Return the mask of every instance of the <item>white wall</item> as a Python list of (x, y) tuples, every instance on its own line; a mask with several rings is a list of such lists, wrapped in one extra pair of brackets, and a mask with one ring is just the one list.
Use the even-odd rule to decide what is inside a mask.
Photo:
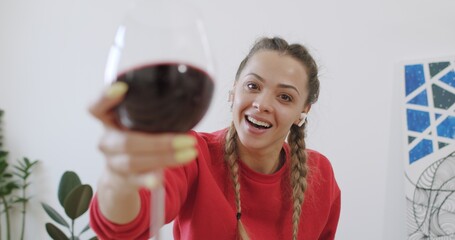
[[(322, 90), (319, 102), (313, 107), (310, 118), (309, 146), (327, 155), (332, 162), (343, 196), (342, 211), (337, 239), (346, 240), (405, 239), (405, 205), (404, 201), (401, 126), (399, 85), (394, 78), (394, 66), (398, 61), (451, 55), (455, 54), (455, 0), (372, 0), (270, 1), (258, 0), (246, 1), (234, 0), (226, 1), (192, 0), (202, 11), (218, 69), (216, 97), (207, 116), (196, 129), (210, 131), (225, 127), (230, 118), (227, 96), (237, 65), (257, 37), (263, 35), (280, 35), (292, 41), (302, 42), (308, 45), (321, 65)], [(47, 239), (43, 223), (50, 221), (38, 204), (41, 200), (57, 207), (56, 190), (60, 176), (66, 170), (73, 170), (79, 173), (83, 181), (95, 185), (103, 164), (102, 156), (97, 151), (96, 146), (102, 127), (87, 114), (87, 105), (101, 91), (105, 60), (117, 25), (130, 0), (0, 0), (0, 108), (6, 111), (4, 122), (5, 147), (10, 151), (11, 161), (23, 156), (41, 160), (41, 165), (36, 169), (31, 190), (34, 196), (29, 209), (27, 239)]]

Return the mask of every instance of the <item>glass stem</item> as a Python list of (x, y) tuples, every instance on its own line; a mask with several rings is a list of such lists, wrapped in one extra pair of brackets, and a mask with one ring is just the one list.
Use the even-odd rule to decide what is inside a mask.
[(160, 184), (158, 186), (151, 190), (151, 215), (150, 213), (151, 221), (151, 226), (150, 230), (153, 237), (154, 235), (154, 240), (161, 240), (160, 233), (160, 229), (164, 224), (165, 196), (164, 185), (163, 187), (164, 179), (164, 174), (163, 170), (157, 170), (152, 173)]

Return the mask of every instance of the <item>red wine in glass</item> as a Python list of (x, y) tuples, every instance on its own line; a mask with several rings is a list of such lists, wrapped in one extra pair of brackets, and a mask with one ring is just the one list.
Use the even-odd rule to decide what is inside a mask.
[(191, 129), (202, 119), (208, 108), (212, 97), (214, 86), (212, 78), (204, 71), (188, 64), (171, 62), (169, 63), (163, 63), (146, 65), (133, 69), (121, 74), (117, 77), (117, 81), (121, 81), (127, 83), (129, 87), (125, 98), (116, 109), (120, 123), (129, 129), (133, 130), (157, 133), (164, 132), (185, 132)]
[[(151, 133), (164, 133), (168, 132), (181, 133), (187, 132), (201, 120), (209, 106), (214, 88), (214, 70), (211, 55), (202, 20), (198, 12), (188, 1), (172, 0), (133, 0), (134, 5), (127, 13), (123, 21), (119, 26), (108, 56), (105, 72), (105, 82), (111, 84), (116, 81), (122, 81), (128, 84), (128, 91), (123, 101), (117, 106), (115, 110), (119, 124), (130, 130)], [(164, 203), (165, 195), (164, 184), (151, 189), (150, 226), (150, 232), (154, 240), (160, 240), (160, 229), (164, 224)], [(163, 183), (163, 169), (158, 169), (146, 174)]]

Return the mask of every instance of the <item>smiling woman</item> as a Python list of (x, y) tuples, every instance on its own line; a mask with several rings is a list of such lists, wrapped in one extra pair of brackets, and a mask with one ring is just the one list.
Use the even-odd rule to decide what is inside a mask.
[[(287, 135), (291, 126), (300, 122), (300, 113), (309, 111), (310, 105), (306, 101), (309, 93), (308, 87), (308, 79), (305, 67), (291, 56), (272, 50), (261, 50), (253, 55), (241, 70), (239, 76), (236, 82), (234, 88), (233, 121), (242, 145), (250, 149), (254, 149), (258, 152), (266, 151), (275, 153), (273, 159), (277, 160), (282, 146), (283, 142)], [(264, 161), (260, 160), (262, 166), (267, 163), (274, 164), (275, 160), (270, 162), (270, 156), (267, 156), (269, 159)], [(248, 159), (243, 159), (249, 166)], [(253, 156), (253, 159), (258, 159), (258, 156)], [(256, 123), (263, 123), (258, 127)]]
[(334, 239), (340, 212), (341, 195), (328, 159), (318, 152), (306, 148), (305, 137), (306, 116), (318, 97), (319, 85), (317, 65), (304, 46), (297, 44), (289, 44), (281, 38), (263, 38), (258, 40), (246, 58), (240, 64), (232, 92), (232, 103), (233, 121), (230, 127), (213, 133), (200, 133), (192, 131), (187, 134), (153, 134), (122, 130), (110, 111), (121, 102), (129, 87), (123, 83), (114, 84), (107, 91), (91, 108), (91, 112), (106, 126), (106, 132), (99, 146), (105, 156), (107, 165), (106, 172), (99, 183), (97, 195), (91, 205), (91, 225), (101, 239), (148, 239), (150, 223), (150, 190), (143, 187), (144, 183), (131, 180), (133, 176), (158, 169), (165, 169), (166, 207), (166, 222), (174, 221), (174, 239), (196, 239), (306, 239)]

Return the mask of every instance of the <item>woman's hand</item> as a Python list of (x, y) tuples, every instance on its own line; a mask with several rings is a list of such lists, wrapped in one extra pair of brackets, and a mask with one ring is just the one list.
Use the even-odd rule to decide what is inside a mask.
[(182, 165), (194, 160), (197, 155), (196, 144), (196, 140), (193, 136), (186, 134), (165, 133), (155, 134), (141, 132), (131, 131), (120, 126), (117, 121), (114, 109), (123, 99), (127, 91), (128, 85), (122, 82), (116, 82), (107, 89), (104, 93), (90, 108), (91, 114), (97, 118), (104, 126), (105, 130), (99, 144), (99, 148), (105, 157), (108, 171), (114, 174), (128, 178), (132, 176), (140, 176), (145, 173), (160, 169)]
[(122, 82), (115, 82), (104, 93), (89, 109), (92, 115), (104, 125), (105, 131), (99, 143), (99, 148), (105, 157), (107, 167), (99, 182), (97, 192), (97, 202), (102, 215), (112, 222), (120, 224), (128, 223), (138, 216), (141, 206), (141, 202), (138, 191), (139, 186), (145, 186), (149, 188), (154, 188), (160, 184), (153, 174), (145, 174), (155, 170), (182, 165), (194, 160), (197, 154), (195, 137), (187, 134), (176, 134), (172, 133), (154, 134), (131, 131), (120, 126), (117, 121), (114, 108), (124, 99), (128, 86)]

